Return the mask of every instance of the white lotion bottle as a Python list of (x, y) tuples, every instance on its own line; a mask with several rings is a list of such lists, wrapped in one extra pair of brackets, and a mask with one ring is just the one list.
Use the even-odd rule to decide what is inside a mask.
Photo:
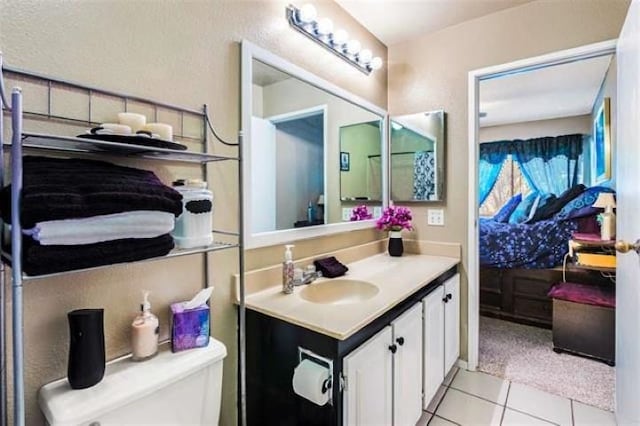
[(143, 303), (140, 305), (141, 313), (132, 321), (131, 329), (132, 361), (143, 361), (154, 357), (158, 351), (159, 329), (159, 320), (151, 311), (151, 306), (148, 298), (149, 294), (148, 290), (143, 292), (144, 298)]
[(286, 250), (285, 251), (283, 266), (282, 277), (282, 292), (285, 294), (289, 294), (293, 293), (294, 285), (294, 266), (293, 257), (291, 249), (296, 246), (292, 245), (285, 245)]

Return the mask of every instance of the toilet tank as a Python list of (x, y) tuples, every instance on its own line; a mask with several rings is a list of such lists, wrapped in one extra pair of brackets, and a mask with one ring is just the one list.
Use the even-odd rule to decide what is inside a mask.
[(209, 346), (173, 354), (167, 346), (153, 359), (142, 362), (134, 362), (127, 356), (108, 363), (104, 378), (100, 383), (88, 389), (76, 390), (71, 389), (66, 378), (44, 385), (39, 392), (39, 405), (49, 424), (55, 426), (88, 425), (217, 425), (220, 413), (223, 359), (226, 355), (226, 346), (214, 339), (210, 339)]

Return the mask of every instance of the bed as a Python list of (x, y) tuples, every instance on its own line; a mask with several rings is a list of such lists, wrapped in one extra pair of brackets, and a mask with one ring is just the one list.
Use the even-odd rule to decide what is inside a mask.
[[(568, 242), (573, 232), (599, 232), (596, 217), (598, 210), (591, 207), (600, 188), (589, 188), (574, 201), (570, 201), (561, 210), (550, 218), (526, 223), (505, 223), (489, 218), (481, 218), (479, 222), (480, 280), (480, 310), (483, 315), (536, 326), (551, 328), (552, 316), (552, 300), (546, 295), (553, 284), (562, 280), (562, 266), (564, 257), (568, 250)], [(567, 280), (591, 284), (606, 284), (606, 278), (588, 271), (570, 266), (567, 270)]]

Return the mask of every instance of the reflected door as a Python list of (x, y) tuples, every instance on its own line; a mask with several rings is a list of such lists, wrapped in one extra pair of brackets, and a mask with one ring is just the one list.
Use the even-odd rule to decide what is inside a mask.
[(251, 172), (251, 230), (255, 233), (272, 231), (276, 229), (276, 127), (268, 120), (252, 116), (252, 126), (251, 133), (254, 141), (251, 154), (254, 160)]

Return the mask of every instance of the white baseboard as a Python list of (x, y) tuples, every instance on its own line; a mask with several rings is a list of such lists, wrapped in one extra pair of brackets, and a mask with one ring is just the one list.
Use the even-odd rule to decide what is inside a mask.
[(467, 361), (460, 359), (458, 359), (456, 364), (459, 368), (467, 370), (468, 369), (468, 365)]

